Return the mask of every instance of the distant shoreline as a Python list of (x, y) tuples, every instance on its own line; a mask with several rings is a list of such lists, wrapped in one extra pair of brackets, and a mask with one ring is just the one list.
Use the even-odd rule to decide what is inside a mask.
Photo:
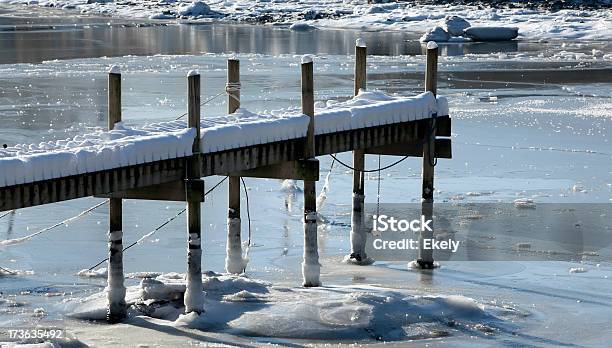
[[(585, 10), (612, 9), (612, 1), (608, 0), (548, 0), (540, 0), (536, 1), (532, 0), (416, 0), (411, 2), (419, 4), (432, 5), (467, 5), (492, 8), (521, 8), (547, 10), (555, 11), (564, 9)], [(382, 2), (380, 0), (372, 2)], [(405, 1), (400, 0), (399, 2)]]

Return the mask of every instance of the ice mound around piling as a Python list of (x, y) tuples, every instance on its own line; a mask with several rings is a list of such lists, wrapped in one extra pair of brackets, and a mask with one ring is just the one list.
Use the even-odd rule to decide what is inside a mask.
[[(437, 337), (458, 334), (482, 334), (482, 327), (492, 332), (500, 327), (509, 325), (507, 319), (517, 315), (514, 309), (490, 304), (485, 304), (464, 296), (452, 295), (419, 294), (412, 291), (371, 286), (326, 286), (317, 288), (281, 287), (247, 277), (206, 272), (203, 276), (204, 306), (206, 312), (201, 315), (192, 314), (184, 315), (182, 303), (185, 289), (184, 275), (174, 273), (163, 274), (156, 277), (143, 279), (139, 285), (129, 287), (127, 291), (127, 301), (130, 306), (128, 324), (134, 317), (163, 319), (168, 326), (180, 326), (209, 331), (219, 331), (246, 336), (357, 341), (378, 340), (391, 341)], [(72, 317), (90, 320), (104, 320), (106, 293), (101, 292), (82, 299), (68, 299), (64, 305), (66, 310)]]
[[(150, 124), (136, 129), (119, 123), (110, 131), (98, 130), (69, 139), (48, 141), (37, 144), (18, 144), (0, 150), (0, 187), (8, 186), (135, 165), (191, 155), (195, 130), (187, 128), (187, 122), (182, 120)], [(390, 96), (382, 92), (369, 92), (361, 91), (357, 96), (344, 102), (330, 101), (315, 112), (315, 131), (317, 135), (429, 118), (435, 115), (448, 115), (448, 103), (444, 97), (435, 97), (430, 91), (411, 97)], [(291, 109), (272, 114), (256, 114), (244, 109), (238, 109), (234, 114), (217, 117), (202, 118), (201, 151), (206, 153), (306, 137), (309, 117)]]

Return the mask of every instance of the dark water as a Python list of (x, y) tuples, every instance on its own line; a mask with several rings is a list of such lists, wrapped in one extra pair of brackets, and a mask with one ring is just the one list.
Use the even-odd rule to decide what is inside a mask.
[[(0, 64), (21, 63), (37, 63), (45, 60), (134, 55), (221, 53), (232, 52), (274, 55), (281, 54), (333, 54), (337, 55), (352, 54), (356, 37), (363, 37), (367, 42), (370, 55), (413, 55), (422, 54), (425, 48), (418, 40), (418, 34), (413, 32), (366, 32), (351, 30), (315, 30), (307, 32), (293, 32), (284, 27), (265, 25), (207, 24), (181, 24), (115, 19), (100, 17), (42, 17), (31, 15), (14, 16), (2, 12), (0, 6)], [(535, 51), (545, 49), (541, 44), (514, 41), (499, 43), (475, 43), (442, 45), (440, 52), (444, 55), (480, 54), (498, 52)]]

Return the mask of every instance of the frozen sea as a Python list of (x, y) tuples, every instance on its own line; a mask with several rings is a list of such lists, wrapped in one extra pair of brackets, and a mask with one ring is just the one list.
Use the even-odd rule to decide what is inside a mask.
[[(323, 279), (322, 301), (336, 304), (334, 296), (359, 290), (393, 298), (371, 287), (422, 295), (461, 296), (477, 301), (483, 314), (455, 313), (406, 319), (402, 334), (391, 334), (374, 319), (361, 328), (372, 335), (337, 337), (307, 323), (325, 321), (326, 315), (285, 317), (305, 328), (292, 336), (253, 324), (280, 317), (290, 301), (308, 300), (281, 289), (295, 289), (301, 283), (302, 227), (301, 193), (281, 190), (281, 181), (247, 179), (253, 232), (247, 276), (278, 285), (268, 310), (242, 313), (235, 325), (252, 330), (169, 328), (162, 323), (136, 318), (130, 324), (111, 326), (67, 318), (68, 304), (103, 290), (105, 279), (76, 277), (76, 273), (106, 257), (107, 210), (103, 206), (79, 220), (44, 233), (25, 243), (0, 248), (0, 267), (18, 271), (17, 275), (0, 275), (0, 325), (56, 325), (68, 327), (80, 342), (101, 347), (120, 343), (153, 345), (204, 344), (255, 346), (266, 343), (297, 346), (308, 344), (381, 344), (385, 339), (398, 346), (441, 346), (446, 344), (470, 346), (604, 346), (612, 337), (610, 326), (612, 260), (609, 245), (559, 261), (443, 262), (441, 269), (423, 273), (408, 268), (405, 262), (380, 262), (361, 268), (340, 263), (349, 250), (351, 172), (336, 164), (330, 177), (330, 193), (321, 213), (327, 221), (318, 231)], [(252, 111), (268, 111), (299, 106), (299, 55), (314, 53), (316, 101), (348, 98), (352, 90), (352, 49), (357, 36), (368, 42), (368, 88), (410, 96), (423, 90), (424, 50), (414, 33), (323, 30), (300, 33), (274, 27), (222, 24), (151, 26), (134, 21), (92, 17), (65, 19), (2, 17), (0, 23), (31, 26), (26, 30), (0, 31), (0, 142), (10, 144), (67, 138), (94, 128), (106, 127), (106, 71), (112, 64), (120, 64), (123, 74), (123, 120), (135, 125), (172, 119), (186, 111), (186, 72), (196, 67), (203, 76), (203, 100), (224, 90), (225, 64), (230, 52), (236, 52), (241, 61), (242, 106)], [(612, 204), (612, 67), (610, 41), (516, 42), (499, 44), (454, 43), (441, 46), (438, 93), (449, 98), (453, 127), (453, 160), (440, 160), (436, 168), (436, 201), (511, 202), (518, 198), (531, 198), (537, 203)], [(186, 220), (182, 216), (124, 254), (125, 272), (185, 272)], [(17, 211), (0, 219), (0, 239), (18, 238), (75, 215), (102, 200), (90, 198)], [(223, 184), (203, 203), (203, 270), (224, 271), (227, 191)], [(134, 241), (183, 209), (183, 204), (127, 200), (124, 204), (124, 246)], [(380, 198), (381, 203), (412, 203), (420, 201), (420, 159), (414, 158), (381, 173)], [(222, 114), (227, 104), (220, 96), (203, 107), (203, 117)], [(376, 202), (378, 176), (366, 176), (366, 202)], [(414, 309), (430, 314), (454, 308), (472, 309), (453, 302), (438, 302), (439, 308)], [(341, 316), (329, 313), (329, 327), (346, 325)], [(328, 172), (332, 159), (321, 159), (322, 179)], [(475, 317), (494, 329), (466, 325)], [(378, 167), (378, 157), (368, 156), (366, 168)], [(208, 188), (223, 178), (206, 178)], [(246, 216), (243, 216), (243, 240), (246, 236)], [(490, 231), (492, 240), (504, 231)], [(128, 285), (137, 285), (140, 279), (129, 279)], [(307, 313), (308, 305), (293, 307)], [(383, 166), (395, 159), (382, 157)], [(350, 153), (339, 156), (350, 163)]]

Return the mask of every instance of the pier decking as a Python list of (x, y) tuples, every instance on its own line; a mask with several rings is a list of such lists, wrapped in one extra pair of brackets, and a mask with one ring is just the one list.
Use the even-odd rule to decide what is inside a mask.
[[(304, 180), (304, 254), (303, 273), (305, 286), (320, 285), (316, 231), (315, 183), (319, 177), (318, 156), (354, 151), (353, 225), (363, 218), (363, 157), (368, 154), (423, 157), (423, 213), (431, 217), (433, 198), (433, 158), (451, 158), (451, 121), (445, 99), (436, 97), (437, 45), (427, 45), (426, 93), (410, 98), (393, 97), (365, 92), (366, 77), (365, 44), (358, 42), (356, 47), (355, 80), (355, 99), (315, 111), (314, 102), (313, 62), (308, 59), (302, 61), (302, 114), (276, 118), (264, 117), (211, 124), (200, 116), (200, 74), (191, 71), (188, 77), (188, 121), (175, 121), (138, 130), (132, 130), (121, 125), (121, 76), (118, 70), (109, 71), (109, 132), (88, 136), (94, 143), (81, 146), (68, 144), (35, 146), (30, 152), (23, 148), (6, 150), (0, 158), (0, 211), (13, 210), (91, 196), (110, 198), (109, 243), (109, 322), (121, 321), (125, 314), (122, 254), (122, 199), (143, 199), (183, 201), (187, 202), (189, 236), (186, 305), (186, 312), (202, 312), (201, 287), (200, 204), (204, 199), (204, 184), (201, 178), (216, 175), (229, 176), (228, 251), (227, 272), (238, 273), (243, 270), (231, 261), (230, 250), (240, 250), (240, 177), (291, 179)], [(228, 62), (228, 115), (240, 114), (238, 61), (232, 58)], [(358, 262), (367, 258), (360, 243), (365, 243), (365, 239), (352, 237), (351, 258)], [(422, 254), (418, 263), (425, 268), (433, 267), (433, 256)]]

